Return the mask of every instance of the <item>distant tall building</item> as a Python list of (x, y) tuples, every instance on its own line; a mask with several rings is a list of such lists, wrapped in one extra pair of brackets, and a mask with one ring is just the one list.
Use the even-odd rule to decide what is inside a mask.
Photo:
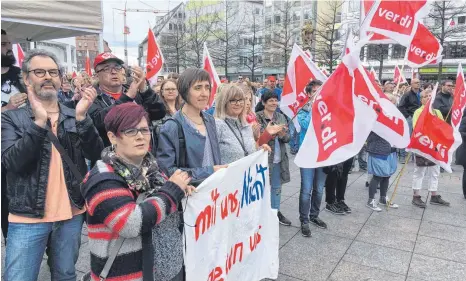
[[(95, 58), (99, 53), (99, 35), (88, 35), (86, 36), (80, 36), (76, 37), (76, 50), (77, 66), (77, 70), (80, 71), (85, 69), (85, 63), (87, 52), (88, 50), (92, 66)], [(111, 50), (108, 45), (108, 44), (104, 39), (104, 52), (111, 52)]]

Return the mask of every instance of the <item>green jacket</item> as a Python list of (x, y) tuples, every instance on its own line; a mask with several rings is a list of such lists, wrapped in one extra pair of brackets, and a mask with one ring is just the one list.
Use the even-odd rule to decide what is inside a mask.
[[(280, 168), (281, 170), (281, 182), (282, 184), (290, 182), (290, 178), (289, 161), (287, 153), (286, 145), (284, 145), (290, 141), (290, 134), (288, 128), (286, 130), (286, 135), (282, 137), (278, 137), (280, 146), (281, 156)], [(265, 117), (264, 111), (260, 111), (255, 114), (258, 121), (261, 126), (261, 134), (265, 130), (270, 120), (267, 120), (266, 115)], [(273, 121), (277, 124), (287, 124), (287, 120), (285, 116), (281, 113), (275, 112), (273, 116)], [(274, 147), (274, 143), (275, 139), (271, 139), (268, 144), (272, 149), (272, 151), (269, 156), (269, 167), (272, 168), (275, 151)], [(272, 174), (270, 171), (269, 178)]]

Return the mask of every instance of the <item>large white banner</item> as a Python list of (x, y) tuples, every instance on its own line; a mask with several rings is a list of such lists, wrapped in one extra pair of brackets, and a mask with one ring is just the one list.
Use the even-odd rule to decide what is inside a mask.
[(207, 179), (197, 188), (197, 192), (184, 203), (185, 239), (185, 261), (187, 281), (228, 281), (232, 280), (245, 281), (255, 281), (267, 278), (276, 279), (278, 275), (278, 259), (279, 233), (277, 211), (271, 208), (269, 172), (267, 152), (261, 150), (229, 165), (228, 169), (222, 169)]

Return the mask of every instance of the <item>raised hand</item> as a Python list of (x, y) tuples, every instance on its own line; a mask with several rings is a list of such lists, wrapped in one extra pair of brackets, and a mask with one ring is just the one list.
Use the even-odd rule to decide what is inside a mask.
[(43, 128), (45, 128), (47, 121), (48, 118), (48, 114), (46, 110), (43, 106), (39, 99), (38, 99), (34, 90), (32, 86), (28, 84), (27, 89), (27, 96), (33, 112), (35, 119), (35, 123), (39, 126)]
[(15, 109), (24, 104), (28, 98), (28, 95), (24, 93), (18, 93), (10, 97), (9, 103), (5, 107), (9, 110)]
[(89, 87), (82, 90), (82, 97), (76, 106), (76, 119), (77, 121), (81, 121), (85, 119), (88, 110), (93, 103), (97, 96), (97, 92), (96, 91), (93, 87)]

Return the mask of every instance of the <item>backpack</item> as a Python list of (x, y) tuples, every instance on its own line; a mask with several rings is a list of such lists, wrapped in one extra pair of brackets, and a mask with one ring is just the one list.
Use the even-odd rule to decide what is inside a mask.
[(179, 167), (186, 167), (186, 141), (183, 129), (181, 124), (178, 120), (171, 118), (169, 118), (160, 123), (158, 123), (154, 126), (152, 130), (151, 147), (151, 151), (153, 155), (156, 155), (156, 153), (158, 146), (158, 138), (160, 134), (161, 127), (167, 122), (171, 121), (176, 123), (178, 128), (179, 146), (179, 163), (177, 163), (178, 168)]

